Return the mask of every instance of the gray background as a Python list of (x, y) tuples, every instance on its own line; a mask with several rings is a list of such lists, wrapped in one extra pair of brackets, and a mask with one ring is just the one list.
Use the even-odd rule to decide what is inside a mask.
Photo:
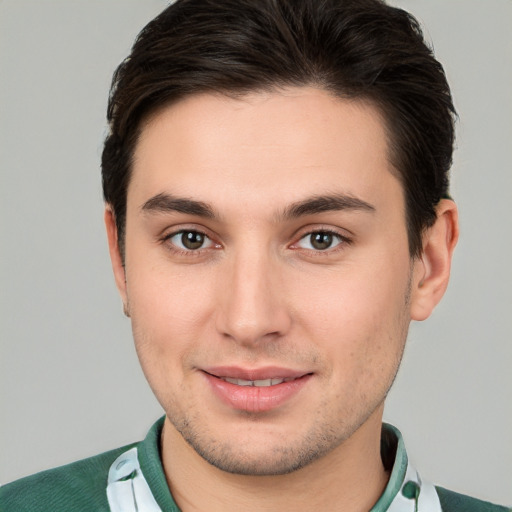
[[(133, 350), (128, 320), (124, 318), (111, 275), (103, 226), (99, 166), (107, 93), (113, 69), (127, 53), (138, 30), (167, 4), (163, 0), (0, 0), (0, 243), (1, 409), (0, 482), (6, 482), (26, 474), (88, 456), (141, 438), (161, 411), (144, 380)], [(512, 308), (512, 172), (512, 94), (512, 2), (508, 0), (395, 0), (420, 18), (449, 76), (460, 117), (452, 190), (460, 208), (461, 240), (455, 256), (452, 281), (443, 303), (428, 321), (412, 326), (404, 363), (386, 409), (386, 419), (401, 427), (412, 460), (427, 479), (487, 499), (512, 504), (512, 350), (510, 341)]]

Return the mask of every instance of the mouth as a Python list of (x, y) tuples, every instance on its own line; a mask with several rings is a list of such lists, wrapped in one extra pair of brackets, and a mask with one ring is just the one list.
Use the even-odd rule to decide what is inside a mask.
[(214, 377), (218, 378), (226, 382), (239, 386), (265, 387), (269, 387), (278, 385), (284, 382), (290, 382), (297, 379), (303, 376), (298, 377), (278, 378), (280, 377), (273, 378), (250, 380), (242, 379), (231, 377), (222, 377), (211, 374), (208, 374)]
[(254, 370), (248, 370), (234, 367), (202, 369), (202, 371), (214, 392), (221, 400), (225, 404), (235, 409), (253, 412), (263, 412), (280, 407), (289, 401), (305, 387), (313, 374), (309, 372), (303, 372), (280, 368), (266, 368)]
[(211, 376), (217, 378), (234, 385), (256, 387), (266, 387), (273, 386), (299, 379), (312, 373), (282, 367), (272, 366), (263, 367), (255, 369), (248, 369), (236, 366), (220, 366), (216, 367), (203, 368), (202, 371)]

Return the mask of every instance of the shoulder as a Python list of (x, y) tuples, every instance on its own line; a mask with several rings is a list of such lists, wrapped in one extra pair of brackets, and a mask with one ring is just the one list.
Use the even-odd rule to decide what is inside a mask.
[(108, 471), (113, 461), (125, 450), (137, 444), (132, 444), (63, 466), (38, 473), (15, 481), (0, 487), (0, 503), (2, 512), (32, 512), (53, 510), (57, 511), (62, 510), (73, 512), (94, 510), (98, 511), (109, 510), (106, 492)]
[(440, 500), (443, 512), (511, 512), (512, 508), (497, 505), (461, 494), (440, 487), (436, 487), (437, 492)]

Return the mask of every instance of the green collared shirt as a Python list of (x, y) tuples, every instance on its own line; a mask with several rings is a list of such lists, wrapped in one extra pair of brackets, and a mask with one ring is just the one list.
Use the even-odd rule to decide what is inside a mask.
[[(159, 441), (164, 418), (160, 418), (152, 427), (143, 441), (64, 466), (46, 471), (15, 481), (0, 488), (0, 511), (5, 512), (31, 512), (44, 511), (89, 512), (93, 511), (118, 512), (181, 512), (171, 494), (166, 481), (159, 453)], [(387, 487), (370, 512), (510, 512), (512, 509), (494, 505), (433, 486), (423, 481), (409, 463), (400, 431), (389, 425), (383, 425), (382, 457), (384, 462), (391, 472)]]

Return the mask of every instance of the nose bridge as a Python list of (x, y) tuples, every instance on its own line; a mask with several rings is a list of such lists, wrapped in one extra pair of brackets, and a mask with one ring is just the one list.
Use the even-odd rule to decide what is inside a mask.
[(268, 250), (256, 249), (250, 244), (239, 251), (235, 251), (228, 263), (228, 269), (223, 280), (222, 300), (220, 301), (218, 315), (218, 329), (224, 334), (243, 344), (257, 343), (270, 335), (276, 337), (283, 334), (289, 326), (289, 319), (286, 310), (281, 284), (279, 262)]

